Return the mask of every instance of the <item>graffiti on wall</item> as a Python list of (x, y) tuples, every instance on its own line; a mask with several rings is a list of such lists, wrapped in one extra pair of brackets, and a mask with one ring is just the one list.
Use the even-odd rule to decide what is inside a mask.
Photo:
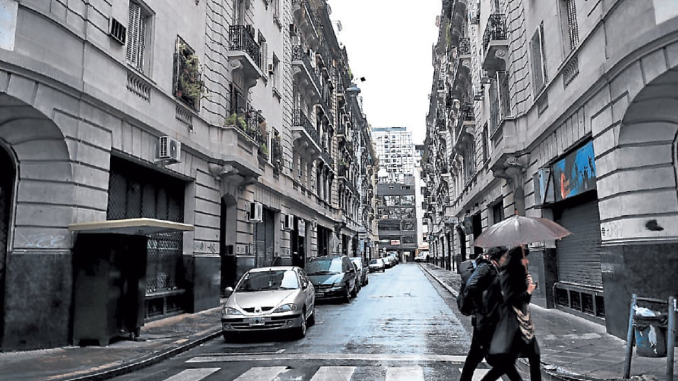
[(595, 158), (592, 141), (590, 141), (583, 146), (552, 165), (553, 174), (556, 187), (556, 201), (561, 201), (566, 199), (583, 193), (590, 190), (596, 189), (596, 175)]

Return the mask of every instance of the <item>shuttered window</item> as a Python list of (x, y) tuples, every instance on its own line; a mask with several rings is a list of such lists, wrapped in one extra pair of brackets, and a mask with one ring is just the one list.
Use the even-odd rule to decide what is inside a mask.
[(530, 43), (531, 60), (533, 76), (533, 87), (536, 96), (544, 88), (547, 81), (545, 56), (544, 49), (543, 22), (533, 36)]
[(149, 14), (143, 10), (139, 4), (130, 1), (129, 6), (129, 18), (128, 31), (127, 52), (126, 57), (128, 63), (141, 72), (144, 72), (145, 66), (144, 62), (146, 45)]
[(564, 31), (566, 35), (565, 40), (565, 49), (567, 53), (573, 50), (578, 46), (579, 42), (578, 25), (577, 21), (576, 0), (563, 0), (561, 4), (561, 14)]

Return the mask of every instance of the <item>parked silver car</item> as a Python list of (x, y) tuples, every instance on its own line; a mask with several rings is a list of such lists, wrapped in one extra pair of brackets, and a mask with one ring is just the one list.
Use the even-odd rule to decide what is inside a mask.
[(229, 340), (233, 334), (256, 331), (285, 330), (294, 330), (300, 339), (305, 336), (307, 327), (315, 323), (315, 292), (313, 286), (303, 270), (299, 267), (285, 266), (252, 269), (243, 275), (233, 291), (231, 287), (226, 288), (226, 294), (228, 298), (222, 309), (221, 321), (225, 340)]
[(350, 257), (351, 261), (356, 265), (357, 270), (359, 273), (360, 286), (362, 287), (368, 284), (369, 282), (368, 276), (369, 270), (368, 266), (367, 266), (362, 257)]
[(385, 263), (383, 259), (381, 258), (377, 258), (375, 259), (371, 259), (369, 263), (369, 268), (370, 272), (374, 272), (379, 271), (384, 272), (385, 270)]

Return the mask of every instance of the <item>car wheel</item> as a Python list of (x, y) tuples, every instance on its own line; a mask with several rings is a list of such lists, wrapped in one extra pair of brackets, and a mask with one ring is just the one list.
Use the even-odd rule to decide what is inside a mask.
[(357, 298), (358, 290), (358, 286), (356, 285), (355, 284), (352, 293), (351, 291), (351, 296), (355, 298), (356, 296)]
[(351, 292), (350, 291), (347, 285), (344, 298), (344, 302), (346, 303), (350, 303)]
[(315, 325), (316, 321), (316, 311), (315, 306), (314, 306), (311, 314), (307, 321), (307, 326), (311, 326)]
[(300, 327), (297, 328), (297, 337), (298, 339), (302, 339), (306, 336), (307, 326), (306, 312), (305, 307), (301, 315), (301, 319), (302, 319)]
[(231, 332), (224, 332), (223, 335), (223, 337), (226, 342), (234, 342), (236, 338), (236, 334)]
[(369, 278), (366, 278), (365, 281), (365, 285), (368, 285), (369, 283)]

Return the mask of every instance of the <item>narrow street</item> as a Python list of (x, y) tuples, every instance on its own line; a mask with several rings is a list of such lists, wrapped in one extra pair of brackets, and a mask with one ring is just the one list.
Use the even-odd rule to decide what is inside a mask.
[[(306, 338), (297, 340), (282, 336), (261, 335), (231, 343), (218, 338), (170, 360), (122, 377), (116, 380), (239, 380), (406, 380), (411, 381), (457, 379), (470, 338), (464, 325), (469, 318), (457, 318), (450, 304), (454, 301), (435, 281), (431, 282), (418, 264), (401, 264), (383, 273), (370, 273), (369, 282), (349, 304), (338, 302), (325, 302), (317, 306), (317, 324), (309, 328)], [(479, 370), (477, 376), (485, 373)]]

